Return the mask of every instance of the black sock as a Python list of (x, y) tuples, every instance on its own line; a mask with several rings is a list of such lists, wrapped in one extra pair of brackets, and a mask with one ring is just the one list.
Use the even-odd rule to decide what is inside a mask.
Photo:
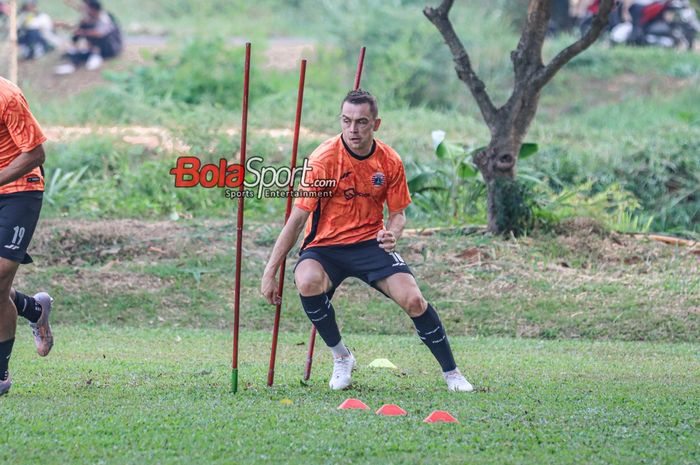
[(0, 380), (3, 381), (7, 379), (8, 375), (8, 365), (14, 342), (14, 338), (8, 341), (0, 342)]
[(32, 297), (27, 296), (20, 292), (15, 290), (15, 294), (14, 303), (17, 309), (18, 315), (23, 317), (33, 323), (36, 323), (39, 319), (43, 310), (37, 301)]
[(334, 309), (327, 295), (325, 293), (315, 296), (300, 296), (302, 305), (307, 315), (328, 347), (335, 347), (341, 340), (341, 336), (336, 322)]
[(421, 315), (412, 319), (417, 331), (418, 335), (423, 342), (430, 350), (439, 363), (443, 371), (446, 372), (456, 369), (456, 365), (444, 328), (436, 311), (429, 303), (426, 311)]

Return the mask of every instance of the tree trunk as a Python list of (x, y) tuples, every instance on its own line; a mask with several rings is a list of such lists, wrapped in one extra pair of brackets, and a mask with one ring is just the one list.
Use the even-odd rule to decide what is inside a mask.
[(488, 148), (475, 156), (474, 161), (486, 182), (488, 194), (487, 204), (488, 226), (489, 231), (495, 234), (512, 233), (516, 235), (524, 233), (530, 222), (532, 214), (525, 198), (523, 189), (516, 179), (516, 169), (519, 153), (524, 139), (535, 116), (540, 92), (531, 82), (529, 76), (537, 72), (539, 66), (535, 63), (519, 69), (520, 79), (516, 80), (514, 93), (506, 104), (496, 111), (495, 119), (490, 126), (491, 138)]
[[(474, 161), (481, 173), (487, 186), (487, 208), (488, 230), (494, 234), (513, 233), (518, 236), (527, 229), (531, 219), (531, 212), (524, 197), (524, 191), (516, 179), (516, 170), (518, 155), (529, 124), (534, 117), (535, 112), (529, 110), (524, 113), (499, 113), (496, 123), (493, 128), (491, 141), (486, 149), (475, 156)], [(517, 124), (512, 121), (514, 116), (519, 120), (524, 120)], [(519, 126), (520, 130), (513, 130)]]
[(424, 13), (442, 35), (453, 56), (456, 72), (459, 79), (464, 82), (472, 94), (491, 133), (491, 140), (487, 148), (474, 157), (474, 162), (481, 172), (488, 188), (488, 230), (494, 234), (513, 233), (518, 234), (527, 229), (531, 214), (523, 195), (523, 190), (516, 180), (516, 164), (523, 140), (536, 113), (541, 90), (566, 63), (590, 46), (597, 38), (607, 24), (615, 0), (601, 0), (598, 14), (586, 34), (554, 57), (546, 66), (543, 62), (542, 50), (549, 21), (553, 0), (529, 0), (526, 20), (516, 49), (510, 54), (515, 76), (513, 92), (506, 104), (497, 109), (493, 103), (484, 84), (472, 67), (471, 60), (448, 17), (455, 0), (443, 0), (437, 8), (425, 7)]

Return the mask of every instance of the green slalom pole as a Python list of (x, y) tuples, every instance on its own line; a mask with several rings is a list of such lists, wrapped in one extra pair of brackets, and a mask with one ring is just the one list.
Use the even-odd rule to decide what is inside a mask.
[(238, 384), (238, 368), (233, 368), (231, 374), (231, 392), (235, 394), (236, 392), (237, 394)]

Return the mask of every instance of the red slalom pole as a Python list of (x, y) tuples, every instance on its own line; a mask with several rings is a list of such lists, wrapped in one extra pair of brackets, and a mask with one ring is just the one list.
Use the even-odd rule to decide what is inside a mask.
[[(233, 343), (231, 386), (231, 391), (235, 394), (238, 389), (238, 357), (240, 302), (241, 274), (244, 213), (244, 185), (242, 182), (239, 188), (240, 195), (238, 201), (236, 248), (234, 304)], [(245, 48), (244, 84), (242, 106), (242, 120), (241, 139), (240, 162), (241, 166), (245, 167), (246, 161), (247, 133), (247, 126), (249, 87), (251, 43), (247, 42)]]
[(366, 47), (364, 46), (361, 48), (357, 66), (354, 84), (354, 90), (359, 89), (364, 62)]
[[(301, 61), (299, 82), (292, 150), (290, 166), (292, 175), (290, 177), (288, 188), (288, 193), (284, 223), (286, 224), (291, 213), (292, 205), (292, 193), (294, 186), (294, 178), (293, 174), (296, 167), (297, 154), (302, 112), (304, 90), (305, 76), (307, 60), (303, 59)], [(275, 316), (273, 330), (272, 343), (267, 383), (268, 387), (273, 386), (276, 356), (282, 301), (284, 286), (286, 258), (284, 258), (280, 266), (280, 272), (278, 288), (278, 294), (281, 302), (276, 305)]]
[(315, 343), (316, 335), (316, 331), (317, 333), (316, 327), (312, 325), (309, 341), (306, 363), (304, 374), (304, 381), (308, 381), (310, 379), (313, 359)]
[[(303, 379), (306, 381), (310, 380), (315, 345), (316, 329), (313, 325), (311, 331), (304, 375)], [(366, 47), (364, 46), (360, 48), (354, 84), (354, 90), (359, 89), (360, 85), (364, 62)]]

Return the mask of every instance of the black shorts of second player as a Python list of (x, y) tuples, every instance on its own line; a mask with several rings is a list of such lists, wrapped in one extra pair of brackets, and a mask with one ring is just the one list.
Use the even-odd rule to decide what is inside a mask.
[(330, 299), (339, 285), (348, 277), (355, 277), (381, 291), (376, 285), (377, 282), (394, 274), (401, 273), (413, 274), (408, 266), (397, 252), (388, 253), (380, 247), (376, 240), (372, 239), (354, 244), (346, 245), (313, 247), (302, 250), (295, 268), (304, 260), (313, 259), (319, 262), (330, 279), (332, 287), (328, 293)]
[(43, 191), (28, 191), (9, 194), (0, 194), (0, 257), (23, 264), (31, 263), (32, 259), (26, 251), (32, 238), (38, 221), (42, 205)]

